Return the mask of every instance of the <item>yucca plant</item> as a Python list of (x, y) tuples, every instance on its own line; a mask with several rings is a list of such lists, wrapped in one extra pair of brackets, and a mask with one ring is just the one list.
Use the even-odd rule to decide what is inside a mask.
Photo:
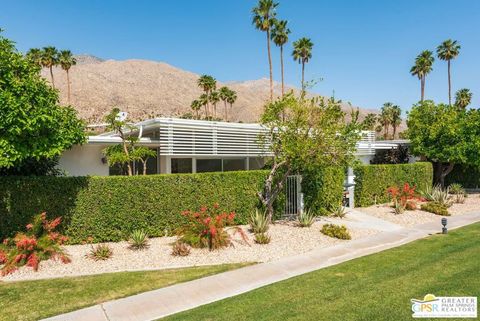
[(444, 189), (439, 185), (435, 185), (437, 186), (434, 186), (426, 199), (430, 201), (434, 202), (440, 205), (449, 208), (452, 204), (452, 197), (451, 197), (449, 192), (449, 188)]
[(397, 201), (395, 201), (394, 204), (394, 211), (396, 215), (398, 215), (404, 213), (405, 209), (401, 203)]
[(92, 246), (90, 251), (86, 256), (96, 261), (102, 260), (106, 260), (112, 257), (113, 253), (112, 249), (106, 244), (97, 244), (96, 246)]
[(344, 206), (340, 205), (331, 211), (331, 216), (336, 217), (343, 219), (346, 215), (347, 214), (346, 209)]
[(464, 203), (465, 201), (466, 193), (464, 189), (461, 185), (457, 183), (454, 183), (449, 186), (449, 190), (450, 194), (453, 194), (454, 196), (455, 203)]
[(269, 235), (266, 233), (257, 233), (259, 234), (255, 234), (255, 242), (259, 244), (266, 244), (270, 243), (271, 239)]
[(298, 216), (298, 225), (301, 227), (309, 227), (314, 223), (316, 216), (314, 212), (309, 209), (306, 210), (301, 212)]
[(137, 250), (146, 249), (149, 245), (149, 239), (147, 233), (143, 230), (134, 230), (130, 235), (128, 242), (129, 242), (130, 246), (130, 248)]
[(269, 227), (268, 216), (263, 213), (257, 209), (256, 208), (255, 212), (252, 212), (249, 219), (250, 227), (251, 231), (255, 234), (259, 234), (267, 232)]

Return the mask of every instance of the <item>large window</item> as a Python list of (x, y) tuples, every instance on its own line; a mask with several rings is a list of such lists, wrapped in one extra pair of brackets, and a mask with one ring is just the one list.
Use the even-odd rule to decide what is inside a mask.
[(222, 159), (197, 159), (196, 162), (197, 167), (196, 169), (197, 173), (206, 172), (221, 172), (222, 170)]
[(234, 171), (245, 170), (246, 168), (246, 159), (242, 158), (238, 159), (223, 159), (223, 171)]
[(192, 173), (192, 158), (172, 158), (171, 161), (171, 173)]

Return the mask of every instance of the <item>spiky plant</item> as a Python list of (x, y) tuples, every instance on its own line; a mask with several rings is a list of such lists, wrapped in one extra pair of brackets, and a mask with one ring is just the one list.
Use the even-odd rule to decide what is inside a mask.
[(258, 233), (256, 234), (255, 235), (255, 242), (258, 244), (266, 244), (270, 243), (271, 239), (271, 237), (266, 233)]
[(135, 250), (139, 250), (147, 248), (149, 245), (149, 239), (147, 233), (143, 230), (137, 230), (139, 229), (135, 230), (130, 234), (129, 239), (130, 248)]
[(190, 253), (190, 247), (185, 243), (180, 241), (176, 241), (173, 245), (171, 254), (174, 256), (188, 256)]
[(105, 244), (97, 244), (96, 246), (92, 246), (90, 251), (86, 256), (96, 261), (105, 260), (106, 260), (112, 257), (113, 253), (113, 252), (109, 245)]
[(309, 209), (306, 210), (301, 212), (298, 216), (298, 225), (301, 227), (309, 227), (314, 223), (316, 216), (314, 212)]
[(258, 234), (264, 233), (268, 230), (269, 226), (267, 215), (257, 209), (253, 213), (252, 211), (249, 222), (250, 224), (250, 228), (253, 233)]
[(343, 219), (346, 215), (347, 214), (345, 206), (339, 205), (331, 211), (331, 216)]

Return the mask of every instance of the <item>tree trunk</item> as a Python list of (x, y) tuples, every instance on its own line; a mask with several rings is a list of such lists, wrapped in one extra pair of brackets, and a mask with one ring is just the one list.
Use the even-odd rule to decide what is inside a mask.
[(280, 48), (280, 53), (281, 71), (281, 84), (282, 98), (284, 95), (284, 71), (283, 54), (283, 45), (281, 45)]
[(439, 184), (443, 187), (445, 184), (445, 177), (452, 171), (454, 167), (454, 163), (433, 162), (434, 170), (434, 180), (435, 184)]
[(285, 161), (283, 161), (277, 164), (274, 164), (266, 180), (263, 192), (258, 193), (259, 198), (262, 203), (266, 208), (267, 212), (267, 219), (269, 223), (271, 223), (274, 212), (273, 204), (276, 199), (278, 195), (283, 189), (283, 185), (286, 179), (290, 172), (290, 168), (288, 168), (281, 179), (277, 182), (275, 187), (273, 183), (278, 170), (283, 166), (287, 164)]
[[(120, 130), (119, 133), (123, 143), (123, 146), (124, 152), (127, 157), (128, 160), (129, 158), (129, 153), (126, 141), (122, 130)], [(132, 165), (131, 167), (130, 161), (127, 162), (128, 176), (133, 176)]]
[(301, 83), (302, 93), (305, 92), (304, 79), (304, 71), (305, 63), (302, 59), (302, 72)]
[(421, 102), (425, 101), (424, 100), (425, 83), (425, 78), (426, 77), (422, 76), (421, 81)]
[(52, 85), (53, 88), (55, 88), (54, 79), (53, 72), (53, 68), (51, 65), (49, 68), (51, 77)]
[(270, 101), (273, 101), (273, 79), (272, 62), (271, 58), (270, 41), (270, 28), (268, 28), (267, 31), (267, 47), (268, 55), (269, 67), (270, 85)]
[(397, 126), (396, 124), (392, 124), (393, 131), (393, 135), (392, 139), (395, 139)]
[(451, 107), (451, 79), (450, 64), (450, 60), (448, 60), (448, 86), (449, 100), (449, 104)]
[(224, 105), (225, 117), (225, 121), (228, 121), (228, 117), (227, 104), (225, 100), (224, 101)]
[(68, 104), (70, 104), (71, 95), (70, 80), (69, 75), (69, 71), (67, 68), (66, 72), (67, 76), (67, 90)]
[(198, 121), (199, 117), (199, 112), (198, 108), (195, 110), (196, 114), (196, 118)]
[(142, 158), (141, 162), (142, 160), (143, 168), (143, 175), (147, 175), (147, 161), (148, 159), (143, 160)]
[(232, 110), (232, 105), (234, 104), (230, 103), (229, 106), (230, 104), (230, 110)]

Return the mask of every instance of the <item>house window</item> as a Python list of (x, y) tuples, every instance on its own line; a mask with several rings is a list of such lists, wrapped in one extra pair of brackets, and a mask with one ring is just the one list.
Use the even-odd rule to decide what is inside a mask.
[(249, 159), (249, 169), (252, 170), (258, 170), (263, 168), (265, 164), (265, 158), (261, 157), (252, 157), (250, 158)]
[(171, 173), (192, 173), (192, 158), (172, 158), (171, 161)]
[(239, 158), (241, 159), (223, 159), (223, 171), (234, 171), (245, 170), (245, 159), (243, 158)]
[(221, 172), (222, 170), (222, 159), (197, 159), (196, 161), (197, 169), (197, 173), (206, 172)]

